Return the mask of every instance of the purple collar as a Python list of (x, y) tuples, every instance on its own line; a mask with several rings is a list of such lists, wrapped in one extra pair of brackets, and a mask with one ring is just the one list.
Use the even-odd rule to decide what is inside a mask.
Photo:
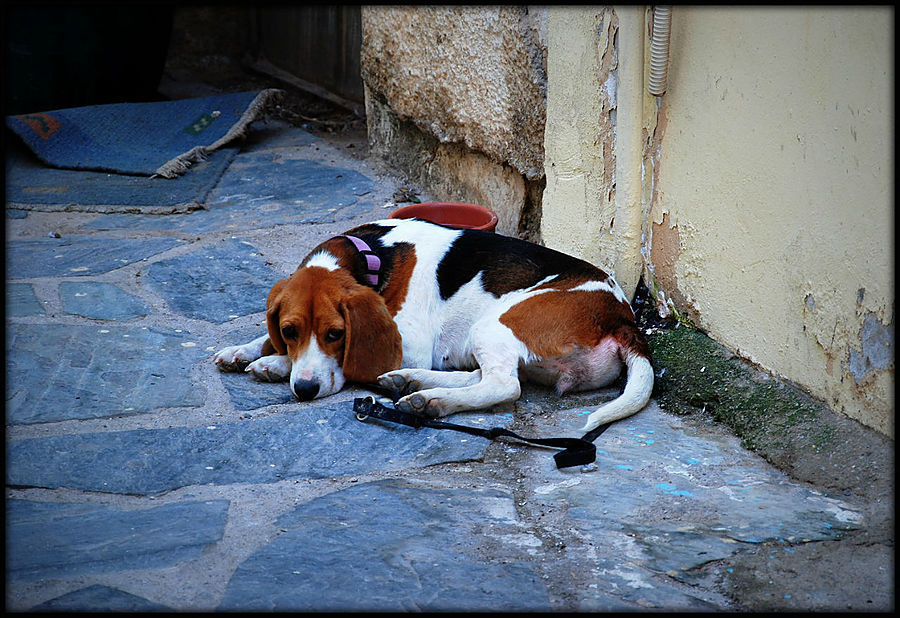
[(374, 252), (369, 245), (359, 238), (348, 235), (341, 235), (336, 238), (347, 238), (352, 242), (360, 254), (365, 257), (368, 271), (365, 276), (368, 283), (374, 287), (378, 287), (380, 275), (381, 260)]

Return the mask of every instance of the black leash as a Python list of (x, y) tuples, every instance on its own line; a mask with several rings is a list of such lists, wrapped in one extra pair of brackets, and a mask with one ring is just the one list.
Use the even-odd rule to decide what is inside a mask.
[(383, 405), (372, 396), (354, 399), (353, 408), (357, 419), (362, 422), (370, 418), (374, 418), (408, 426), (415, 428), (426, 427), (438, 429), (449, 429), (494, 440), (501, 437), (508, 437), (529, 444), (565, 449), (553, 455), (558, 469), (593, 463), (596, 457), (596, 447), (592, 442), (609, 427), (611, 423), (599, 426), (579, 438), (526, 438), (504, 428), (496, 427), (488, 429), (454, 424), (403, 411)]

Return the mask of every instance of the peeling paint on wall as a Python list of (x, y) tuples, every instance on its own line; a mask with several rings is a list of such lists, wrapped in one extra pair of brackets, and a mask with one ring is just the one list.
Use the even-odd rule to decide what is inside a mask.
[(884, 371), (892, 365), (894, 357), (894, 327), (892, 318), (890, 324), (886, 325), (879, 321), (874, 313), (868, 312), (865, 317), (859, 336), (860, 346), (859, 350), (851, 346), (849, 348), (848, 368), (857, 384), (864, 382), (872, 371)]
[(599, 266), (614, 276), (619, 250), (615, 228), (617, 106), (619, 95), (617, 38), (619, 18), (610, 7), (556, 7), (550, 10), (548, 37), (548, 86), (546, 131), (544, 137), (546, 184), (543, 197), (541, 228), (543, 241), (550, 247), (575, 255)]

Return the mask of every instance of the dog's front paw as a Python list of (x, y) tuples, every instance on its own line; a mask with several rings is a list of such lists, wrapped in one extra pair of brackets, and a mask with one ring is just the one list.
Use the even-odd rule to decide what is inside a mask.
[(257, 359), (248, 351), (246, 345), (226, 347), (215, 354), (212, 360), (218, 369), (225, 372), (237, 372), (242, 371), (246, 368), (248, 364)]
[(403, 411), (427, 416), (431, 418), (439, 418), (449, 414), (453, 411), (445, 409), (442, 399), (428, 396), (425, 391), (418, 391), (399, 399), (396, 404), (397, 408)]
[(377, 384), (397, 396), (405, 395), (420, 390), (421, 386), (420, 382), (412, 378), (409, 371), (403, 370), (394, 370), (381, 375), (377, 379)]
[(292, 364), (289, 356), (285, 355), (271, 355), (269, 356), (264, 356), (247, 365), (244, 371), (253, 374), (257, 379), (270, 382), (279, 382), (287, 380), (290, 374)]

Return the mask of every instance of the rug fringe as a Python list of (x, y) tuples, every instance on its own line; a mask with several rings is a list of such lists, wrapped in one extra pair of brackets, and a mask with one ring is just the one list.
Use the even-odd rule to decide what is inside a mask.
[(151, 177), (174, 178), (182, 174), (194, 163), (207, 159), (210, 153), (237, 138), (245, 136), (250, 124), (257, 120), (274, 105), (281, 101), (285, 93), (279, 89), (265, 89), (260, 92), (247, 108), (240, 118), (228, 131), (224, 136), (207, 146), (197, 146), (160, 166)]

